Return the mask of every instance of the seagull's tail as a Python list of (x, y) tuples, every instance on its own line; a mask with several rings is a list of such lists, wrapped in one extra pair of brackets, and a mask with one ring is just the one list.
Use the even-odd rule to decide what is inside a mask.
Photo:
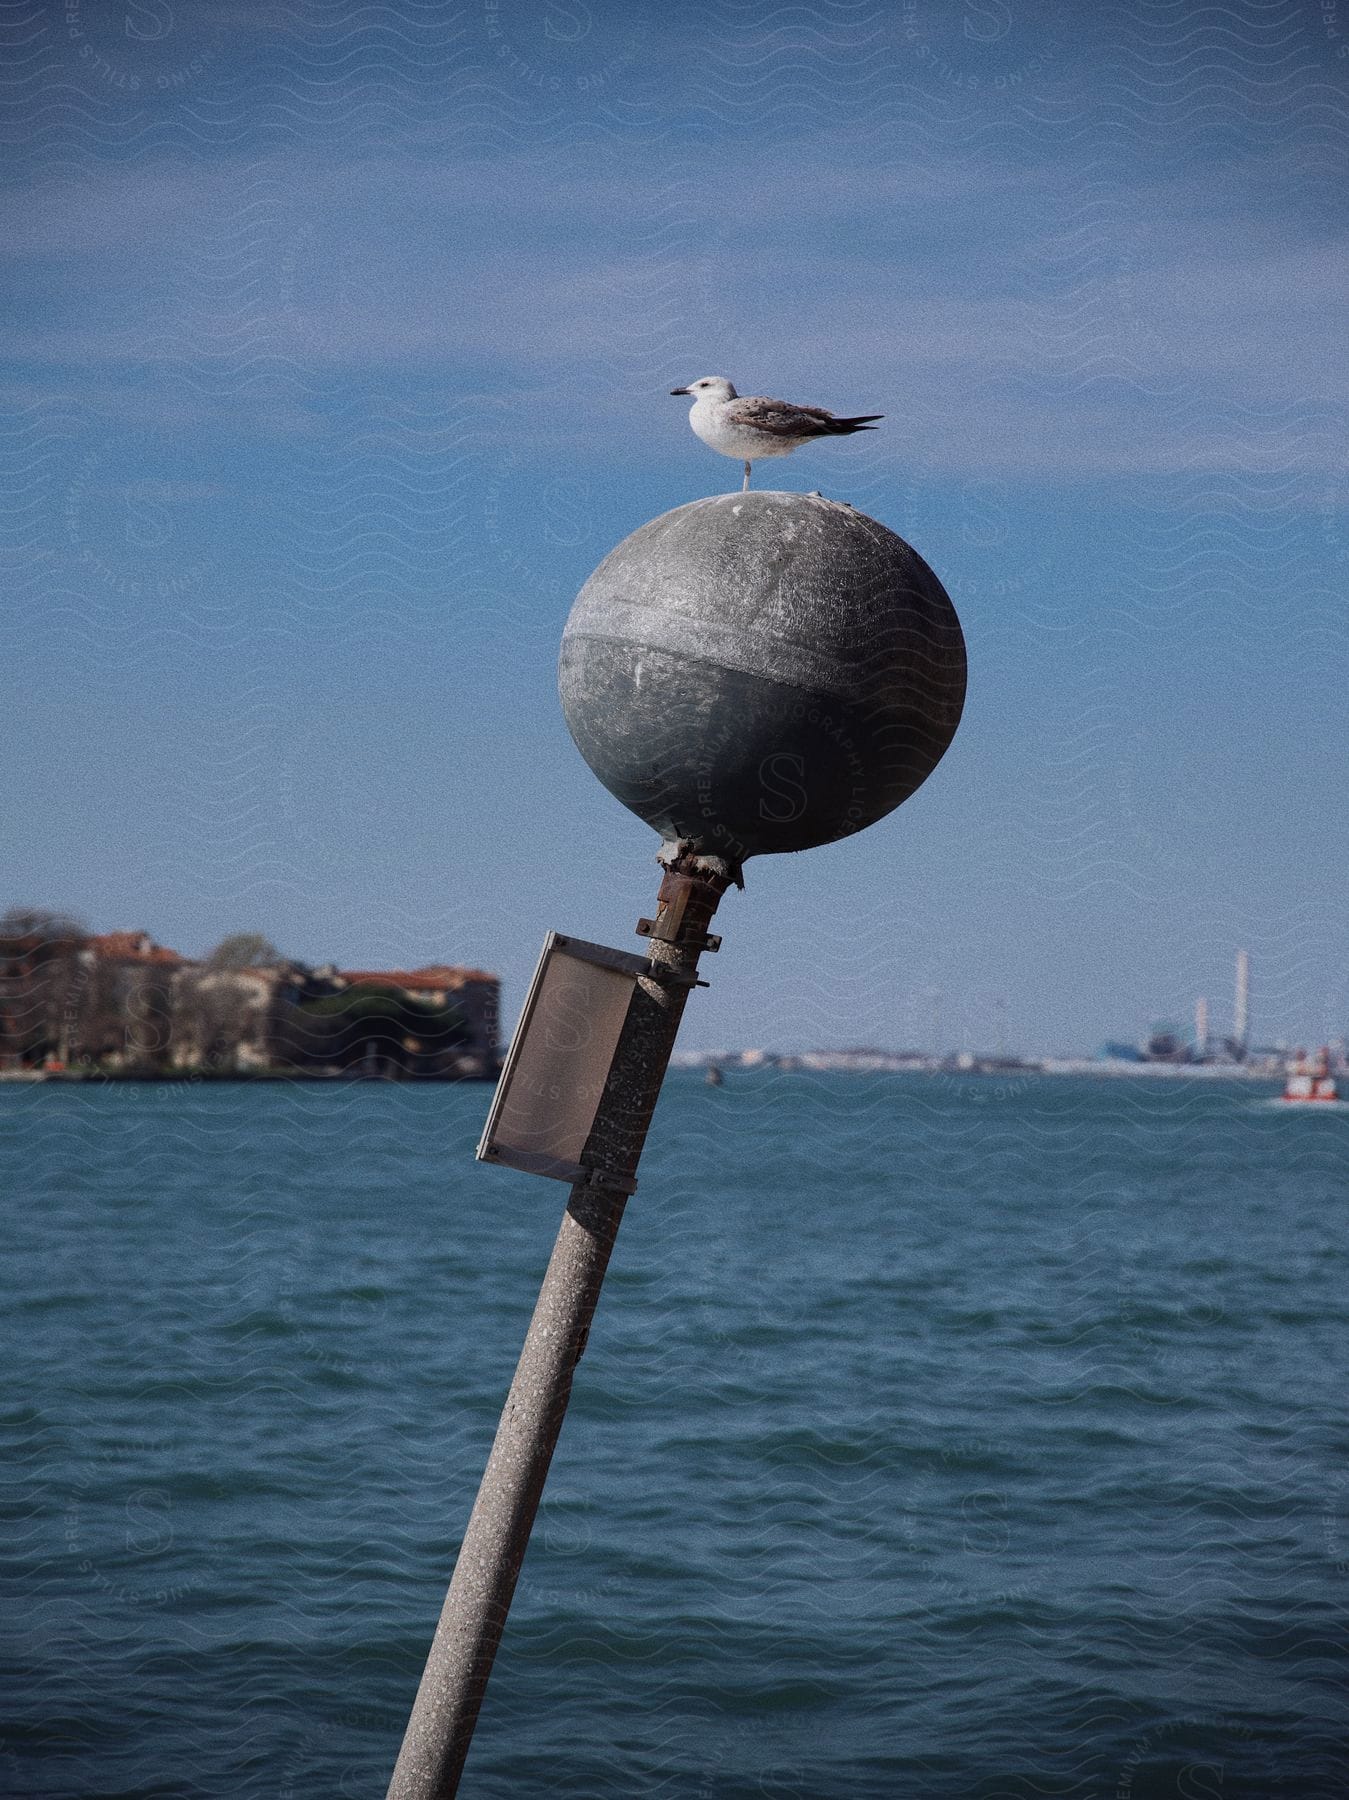
[(877, 428), (871, 421), (883, 419), (884, 415), (861, 415), (848, 418), (836, 418), (831, 421), (830, 429), (832, 433), (843, 435), (851, 434), (858, 431)]

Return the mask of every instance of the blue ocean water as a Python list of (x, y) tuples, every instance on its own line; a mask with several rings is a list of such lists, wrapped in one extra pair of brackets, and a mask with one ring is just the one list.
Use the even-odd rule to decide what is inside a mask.
[[(836, 1800), (899, 1796), (1218, 1800), (1349, 1794), (1345, 1696), (1349, 1521), (1344, 1390), (1349, 1116), (1277, 1110), (1247, 1084), (763, 1073), (708, 1089), (694, 1074), (672, 1076), (622, 1233), (469, 1764), (463, 1794)], [(564, 1187), (472, 1163), (486, 1088), (130, 1086), (0, 1089), (6, 1302), (3, 1795), (176, 1800), (382, 1796), (474, 1491), (565, 1198)]]

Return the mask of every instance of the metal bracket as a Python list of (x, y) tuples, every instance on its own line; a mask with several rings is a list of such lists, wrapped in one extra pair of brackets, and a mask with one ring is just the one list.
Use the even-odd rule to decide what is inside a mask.
[(579, 1177), (575, 1185), (606, 1188), (629, 1195), (633, 1194), (637, 1189), (638, 1183), (635, 1177), (610, 1173), (592, 1165), (586, 1165), (584, 1175)]
[(708, 982), (696, 976), (693, 971), (677, 968), (667, 964), (655, 962), (648, 958), (641, 972), (642, 978), (651, 980), (665, 987), (680, 988), (709, 987)]
[(662, 928), (658, 929), (658, 922), (645, 918), (640, 918), (635, 928), (637, 936), (655, 937), (663, 941), (678, 942), (681, 948), (695, 949), (700, 953), (714, 953), (721, 948), (722, 939), (719, 935), (706, 933), (695, 937), (684, 937), (674, 938), (668, 930), (664, 929), (664, 920), (659, 923)]
[(667, 868), (657, 895), (662, 909), (656, 920), (639, 919), (636, 929), (638, 935), (655, 938), (696, 952), (715, 951), (720, 945), (720, 937), (703, 932), (686, 933), (683, 928), (686, 914), (695, 896), (707, 906), (702, 917), (707, 918), (715, 906), (715, 897), (706, 905), (710, 884), (694, 875)]

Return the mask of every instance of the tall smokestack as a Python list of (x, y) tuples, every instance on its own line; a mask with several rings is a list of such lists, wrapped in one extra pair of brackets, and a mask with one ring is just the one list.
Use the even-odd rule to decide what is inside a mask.
[(1195, 1056), (1201, 1060), (1206, 1058), (1208, 1053), (1209, 1021), (1207, 998), (1202, 996), (1196, 999), (1194, 1032), (1195, 1040)]
[(1248, 951), (1240, 948), (1236, 954), (1234, 1011), (1233, 1020), (1233, 1039), (1238, 1056), (1244, 1056), (1248, 1046), (1249, 1026), (1250, 970)]

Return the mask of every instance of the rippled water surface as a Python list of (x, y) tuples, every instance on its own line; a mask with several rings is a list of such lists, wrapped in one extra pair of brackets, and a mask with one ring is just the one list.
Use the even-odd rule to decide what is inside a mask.
[[(761, 1075), (672, 1078), (623, 1230), (462, 1789), (465, 1796), (1076, 1797), (1344, 1796), (1349, 1538), (1345, 1402), (1349, 1116), (1280, 1112), (1243, 1084)], [(457, 1545), (566, 1195), (561, 1185), (474, 1165), (484, 1087), (0, 1089), (6, 1286), (5, 1658), (0, 1790), (10, 1797), (382, 1796)]]

